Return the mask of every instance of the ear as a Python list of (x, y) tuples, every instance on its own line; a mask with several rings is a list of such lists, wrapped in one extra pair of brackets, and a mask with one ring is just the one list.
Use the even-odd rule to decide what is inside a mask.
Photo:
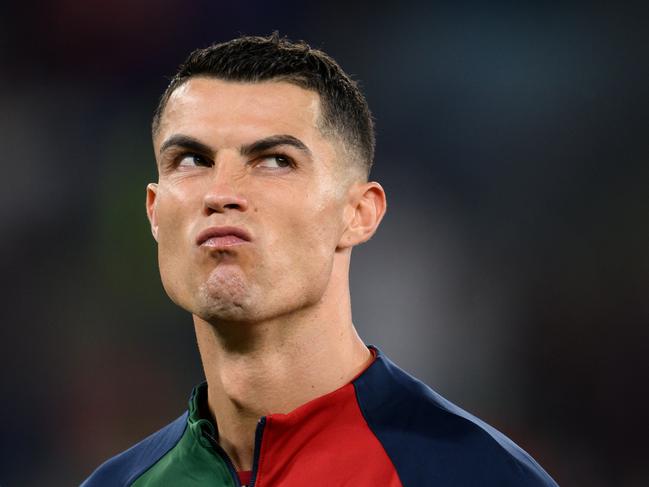
[(375, 182), (367, 182), (356, 186), (351, 189), (350, 201), (345, 211), (346, 223), (346, 227), (340, 240), (338, 246), (339, 249), (349, 248), (360, 244), (370, 239), (376, 231), (386, 211), (387, 205), (385, 191), (379, 183)]
[(158, 186), (156, 183), (148, 183), (146, 190), (146, 208), (147, 216), (150, 222), (151, 230), (153, 236), (156, 241), (158, 240), (158, 227), (156, 209), (156, 201)]

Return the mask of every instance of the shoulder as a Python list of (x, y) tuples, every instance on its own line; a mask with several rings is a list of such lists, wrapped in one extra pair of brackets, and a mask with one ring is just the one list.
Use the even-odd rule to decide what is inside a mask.
[(409, 375), (379, 353), (378, 357), (366, 372), (354, 381), (358, 403), (368, 425), (382, 445), (393, 463), (404, 486), (416, 485), (511, 486), (553, 487), (557, 485), (535, 460), (502, 433), (444, 398), (420, 381)]
[(187, 424), (187, 411), (184, 414), (160, 430), (123, 452), (108, 460), (96, 469), (89, 478), (82, 483), (80, 487), (115, 487), (128, 486), (161, 458), (178, 443), (184, 432)]

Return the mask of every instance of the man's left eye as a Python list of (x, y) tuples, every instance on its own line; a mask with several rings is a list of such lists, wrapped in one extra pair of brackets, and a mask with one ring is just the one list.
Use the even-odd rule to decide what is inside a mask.
[(259, 159), (258, 166), (269, 168), (282, 168), (291, 166), (291, 161), (288, 157), (280, 155), (273, 155), (269, 156), (265, 156)]

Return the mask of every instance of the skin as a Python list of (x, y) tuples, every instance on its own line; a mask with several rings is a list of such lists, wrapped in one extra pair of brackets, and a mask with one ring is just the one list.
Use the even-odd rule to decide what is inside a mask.
[[(208, 387), (208, 405), (218, 425), (220, 443), (240, 470), (252, 468), (254, 435), (258, 418), (271, 413), (288, 413), (308, 401), (343, 386), (366, 367), (372, 356), (353, 328), (349, 290), (349, 267), (352, 247), (368, 240), (375, 232), (386, 210), (385, 192), (377, 182), (368, 182), (338, 137), (320, 131), (320, 95), (285, 82), (238, 83), (196, 76), (175, 90), (165, 108), (154, 144), (160, 180), (147, 186), (146, 209), (157, 244), (163, 286), (173, 301), (192, 314)], [(197, 234), (213, 226), (235, 226), (248, 232), (250, 240), (239, 245), (209, 248), (197, 244)], [(289, 135), (300, 147), (288, 143), (255, 149), (255, 142)]]

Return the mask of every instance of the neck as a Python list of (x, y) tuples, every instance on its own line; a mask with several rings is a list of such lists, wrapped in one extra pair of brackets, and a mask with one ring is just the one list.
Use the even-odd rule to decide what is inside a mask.
[[(326, 299), (311, 308), (301, 310), (292, 316), (285, 316), (261, 323), (247, 323), (211, 324), (194, 315), (196, 335), (208, 385), (208, 401), (210, 410), (217, 421), (219, 441), (239, 470), (250, 470), (252, 466), (255, 430), (260, 417), (276, 413), (286, 413), (311, 400), (345, 385), (363, 370), (371, 358), (371, 353), (358, 336), (352, 323), (348, 289), (331, 306), (326, 306)], [(241, 337), (241, 328), (246, 339), (233, 344), (226, 338), (235, 335)], [(230, 332), (223, 327), (238, 327), (236, 334)]]

